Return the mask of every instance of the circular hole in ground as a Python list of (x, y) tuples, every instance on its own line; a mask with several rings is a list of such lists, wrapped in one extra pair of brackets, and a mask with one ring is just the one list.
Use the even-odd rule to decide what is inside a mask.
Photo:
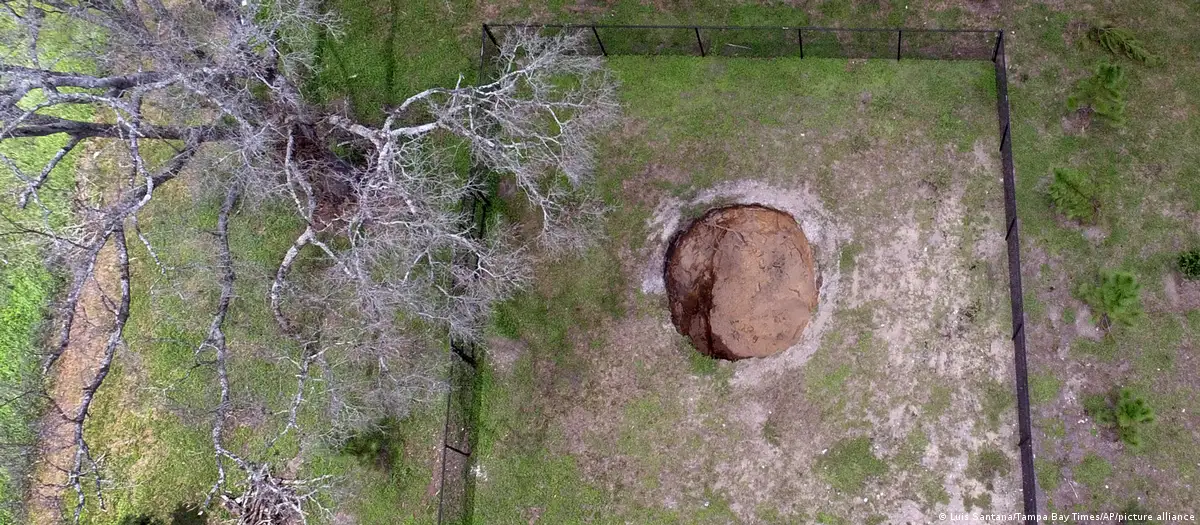
[(698, 351), (715, 358), (731, 360), (769, 356), (785, 350), (798, 342), (816, 308), (819, 286), (811, 248), (801, 227), (793, 216), (785, 212), (759, 205), (736, 205), (711, 209), (673, 237), (666, 253), (664, 275), (673, 323), (679, 332), (688, 337)]

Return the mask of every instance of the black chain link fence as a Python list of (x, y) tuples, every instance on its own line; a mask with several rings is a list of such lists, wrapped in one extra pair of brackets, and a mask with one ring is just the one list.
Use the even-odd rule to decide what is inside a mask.
[[(1012, 318), (1012, 340), (1014, 348), (1015, 384), (1017, 399), (1018, 428), (1024, 509), (1025, 515), (1036, 515), (1037, 507), (1030, 406), (1028, 390), (1026, 336), (1024, 328), (1023, 292), (1021, 273), (1019, 230), (1016, 197), (1015, 170), (1013, 158), (1004, 33), (1001, 29), (998, 33), (994, 63), (997, 91), (997, 109), (1000, 131), (1000, 147), (1006, 222), (1006, 237), (1009, 272), (1011, 314)], [(1038, 523), (1035, 518), (1027, 518), (1025, 523)]]
[[(585, 53), (598, 56), (641, 55), (667, 55), (776, 58), (780, 57), (809, 58), (919, 60), (972, 60), (993, 62), (995, 69), (1005, 211), (1017, 403), (1019, 443), (1025, 522), (1035, 524), (1037, 509), (1028, 390), (1020, 255), (1004, 39), (1004, 30), (969, 30), (856, 28), (615, 25), (484, 24), (481, 31), (479, 83), (495, 76), (494, 61), (507, 32), (526, 28), (550, 34), (569, 30), (590, 36)], [(451, 341), (452, 359), (441, 470), (441, 485), (438, 524), (468, 524), (473, 522), (474, 463), (473, 456), (480, 399), (478, 393), (478, 348), (471, 342)], [(486, 236), (487, 195), (475, 194), (464, 202), (477, 236)], [(487, 170), (473, 168), (471, 176), (483, 181)]]
[(566, 31), (580, 32), (590, 37), (584, 53), (606, 56), (635, 55), (683, 55), (688, 56), (777, 57), (863, 59), (994, 60), (997, 50), (998, 30), (973, 30), (789, 27), (685, 26), (661, 25), (553, 25), (491, 24), (483, 26), (483, 59), (494, 55), (507, 32), (525, 28), (551, 33)]

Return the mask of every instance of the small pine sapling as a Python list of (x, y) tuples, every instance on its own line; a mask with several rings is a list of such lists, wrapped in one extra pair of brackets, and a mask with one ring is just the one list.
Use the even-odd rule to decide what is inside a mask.
[(1069, 219), (1078, 221), (1082, 223), (1091, 223), (1095, 218), (1098, 208), (1098, 204), (1089, 189), (1089, 182), (1084, 174), (1080, 171), (1064, 168), (1055, 168), (1054, 173), (1054, 178), (1049, 187), (1049, 196), (1056, 209)]
[(1184, 277), (1190, 280), (1195, 280), (1200, 279), (1200, 249), (1186, 251), (1181, 253), (1178, 260), (1179, 268)]
[(1153, 408), (1142, 398), (1125, 387), (1116, 392), (1115, 401), (1111, 395), (1095, 394), (1086, 396), (1084, 402), (1084, 410), (1100, 426), (1115, 428), (1118, 439), (1132, 449), (1137, 450), (1143, 446), (1142, 429), (1147, 425), (1154, 422), (1156, 418)]
[(1100, 63), (1093, 75), (1079, 82), (1075, 91), (1068, 99), (1068, 109), (1074, 111), (1085, 108), (1116, 126), (1122, 125), (1126, 119), (1124, 114), (1126, 106), (1125, 90), (1128, 85), (1125, 69), (1118, 64), (1108, 63)]
[(1155, 65), (1159, 63), (1159, 57), (1148, 50), (1142, 42), (1129, 30), (1108, 25), (1094, 27), (1088, 31), (1089, 38), (1096, 42), (1109, 52), (1115, 55), (1123, 55), (1137, 61), (1150, 65)]
[(1118, 438), (1127, 445), (1135, 450), (1142, 448), (1141, 430), (1145, 425), (1154, 422), (1156, 418), (1154, 410), (1143, 399), (1127, 389), (1121, 389), (1114, 412), (1114, 417), (1117, 428)]
[(1144, 314), (1140, 300), (1140, 285), (1132, 273), (1121, 271), (1104, 271), (1101, 276), (1100, 285), (1086, 285), (1082, 290), (1082, 297), (1092, 308), (1099, 319), (1099, 324), (1102, 329), (1107, 330), (1115, 323), (1129, 326), (1142, 318)]

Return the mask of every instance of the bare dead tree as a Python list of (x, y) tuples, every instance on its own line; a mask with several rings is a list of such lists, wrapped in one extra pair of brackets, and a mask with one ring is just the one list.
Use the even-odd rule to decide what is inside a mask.
[[(595, 162), (592, 138), (616, 116), (615, 84), (599, 59), (581, 54), (583, 35), (514, 31), (503, 41), (495, 78), (481, 84), (428, 89), (389, 109), (381, 126), (368, 124), (306, 100), (297, 87), (312, 73), (316, 34), (338, 35), (336, 19), (319, 11), (312, 0), (201, 0), (197, 2), (66, 0), (0, 0), (13, 31), (0, 36), (0, 143), (15, 144), (50, 136), (62, 144), (35, 167), (25, 159), (1, 155), (12, 205), (0, 208), (0, 242), (36, 244), (69, 277), (56, 309), (60, 328), (40, 367), (49, 379), (71, 345), (81, 297), (87, 284), (97, 281), (102, 252), (115, 249), (120, 298), (104, 298), (111, 320), (103, 324), (109, 335), (99, 365), (73, 410), (54, 403), (62, 419), (74, 426), (72, 462), (60, 466), (76, 496), (76, 521), (93, 498), (103, 506), (102, 462), (94, 457), (84, 429), (90, 405), (124, 343), (133, 290), (126, 235), (131, 230), (164, 276), (170, 272), (137, 218), (156, 202), (159, 188), (180, 178), (222, 192), (210, 279), (220, 294), (194, 355), (218, 387), (211, 413), (211, 440), (218, 473), (204, 507), (218, 501), (241, 523), (301, 523), (317, 504), (328, 479), (308, 479), (266, 458), (286, 434), (309, 440), (330, 430), (302, 428), (300, 414), (319, 389), (334, 429), (353, 429), (387, 414), (403, 415), (411, 403), (440, 391), (441, 352), (431, 350), (428, 336), (396, 321), (404, 317), (449, 330), (454, 337), (476, 337), (491, 305), (528, 281), (530, 251), (526, 242), (502, 227), (479, 239), (462, 199), (482, 191), (482, 183), (452, 171), (447, 143), (462, 143), (480, 165), (510, 178), (541, 217), (538, 241), (550, 251), (578, 249), (588, 244), (590, 223), (604, 211), (587, 189)], [(294, 368), (296, 386), (265, 451), (230, 450), (225, 426), (233, 408), (231, 369), (239, 364), (226, 333), (230, 310), (237, 305), (235, 258), (228, 239), (240, 206), (272, 201), (288, 201), (303, 224), (271, 278), (267, 302), (281, 333), (294, 344), (276, 356), (280, 366)], [(128, 174), (76, 185), (58, 169), (65, 159), (100, 150), (119, 155)], [(322, 275), (297, 275), (295, 265), (306, 253), (321, 260)], [(49, 53), (43, 43), (48, 34), (69, 40), (66, 52)], [(67, 212), (49, 202), (64, 194), (70, 206)]]

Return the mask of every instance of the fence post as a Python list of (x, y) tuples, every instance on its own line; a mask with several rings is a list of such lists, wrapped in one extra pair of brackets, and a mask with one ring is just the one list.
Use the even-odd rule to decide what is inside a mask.
[(997, 39), (995, 44), (992, 58), (992, 62), (995, 63), (998, 57), (999, 52), (1004, 35), (1003, 30), (997, 31)]
[(800, 58), (803, 59), (804, 57), (804, 53), (803, 38), (802, 34), (803, 28), (797, 28), (799, 48), (800, 48)]
[(467, 355), (463, 350), (460, 345), (452, 341), (451, 344), (451, 349), (453, 353), (474, 369), (478, 367), (472, 351), (472, 355)]
[(603, 56), (608, 56), (606, 50), (600, 37), (598, 34), (595, 24), (590, 27), (592, 31), (602, 52)]
[(898, 29), (898, 34), (896, 50), (896, 58), (898, 62), (901, 58), (901, 49), (902, 33), (902, 29)]
[(694, 25), (694, 29), (699, 49), (702, 57), (706, 57), (706, 53), (700, 36), (699, 27)]
[(500, 47), (496, 39), (490, 29), (489, 24), (483, 24), (483, 28), (488, 37), (495, 46)]
[(481, 26), (480, 39), (480, 46), (481, 44), (479, 59), (479, 63), (477, 75), (477, 83), (483, 83), (484, 81), (485, 70), (487, 59), (487, 37), (485, 32)]

